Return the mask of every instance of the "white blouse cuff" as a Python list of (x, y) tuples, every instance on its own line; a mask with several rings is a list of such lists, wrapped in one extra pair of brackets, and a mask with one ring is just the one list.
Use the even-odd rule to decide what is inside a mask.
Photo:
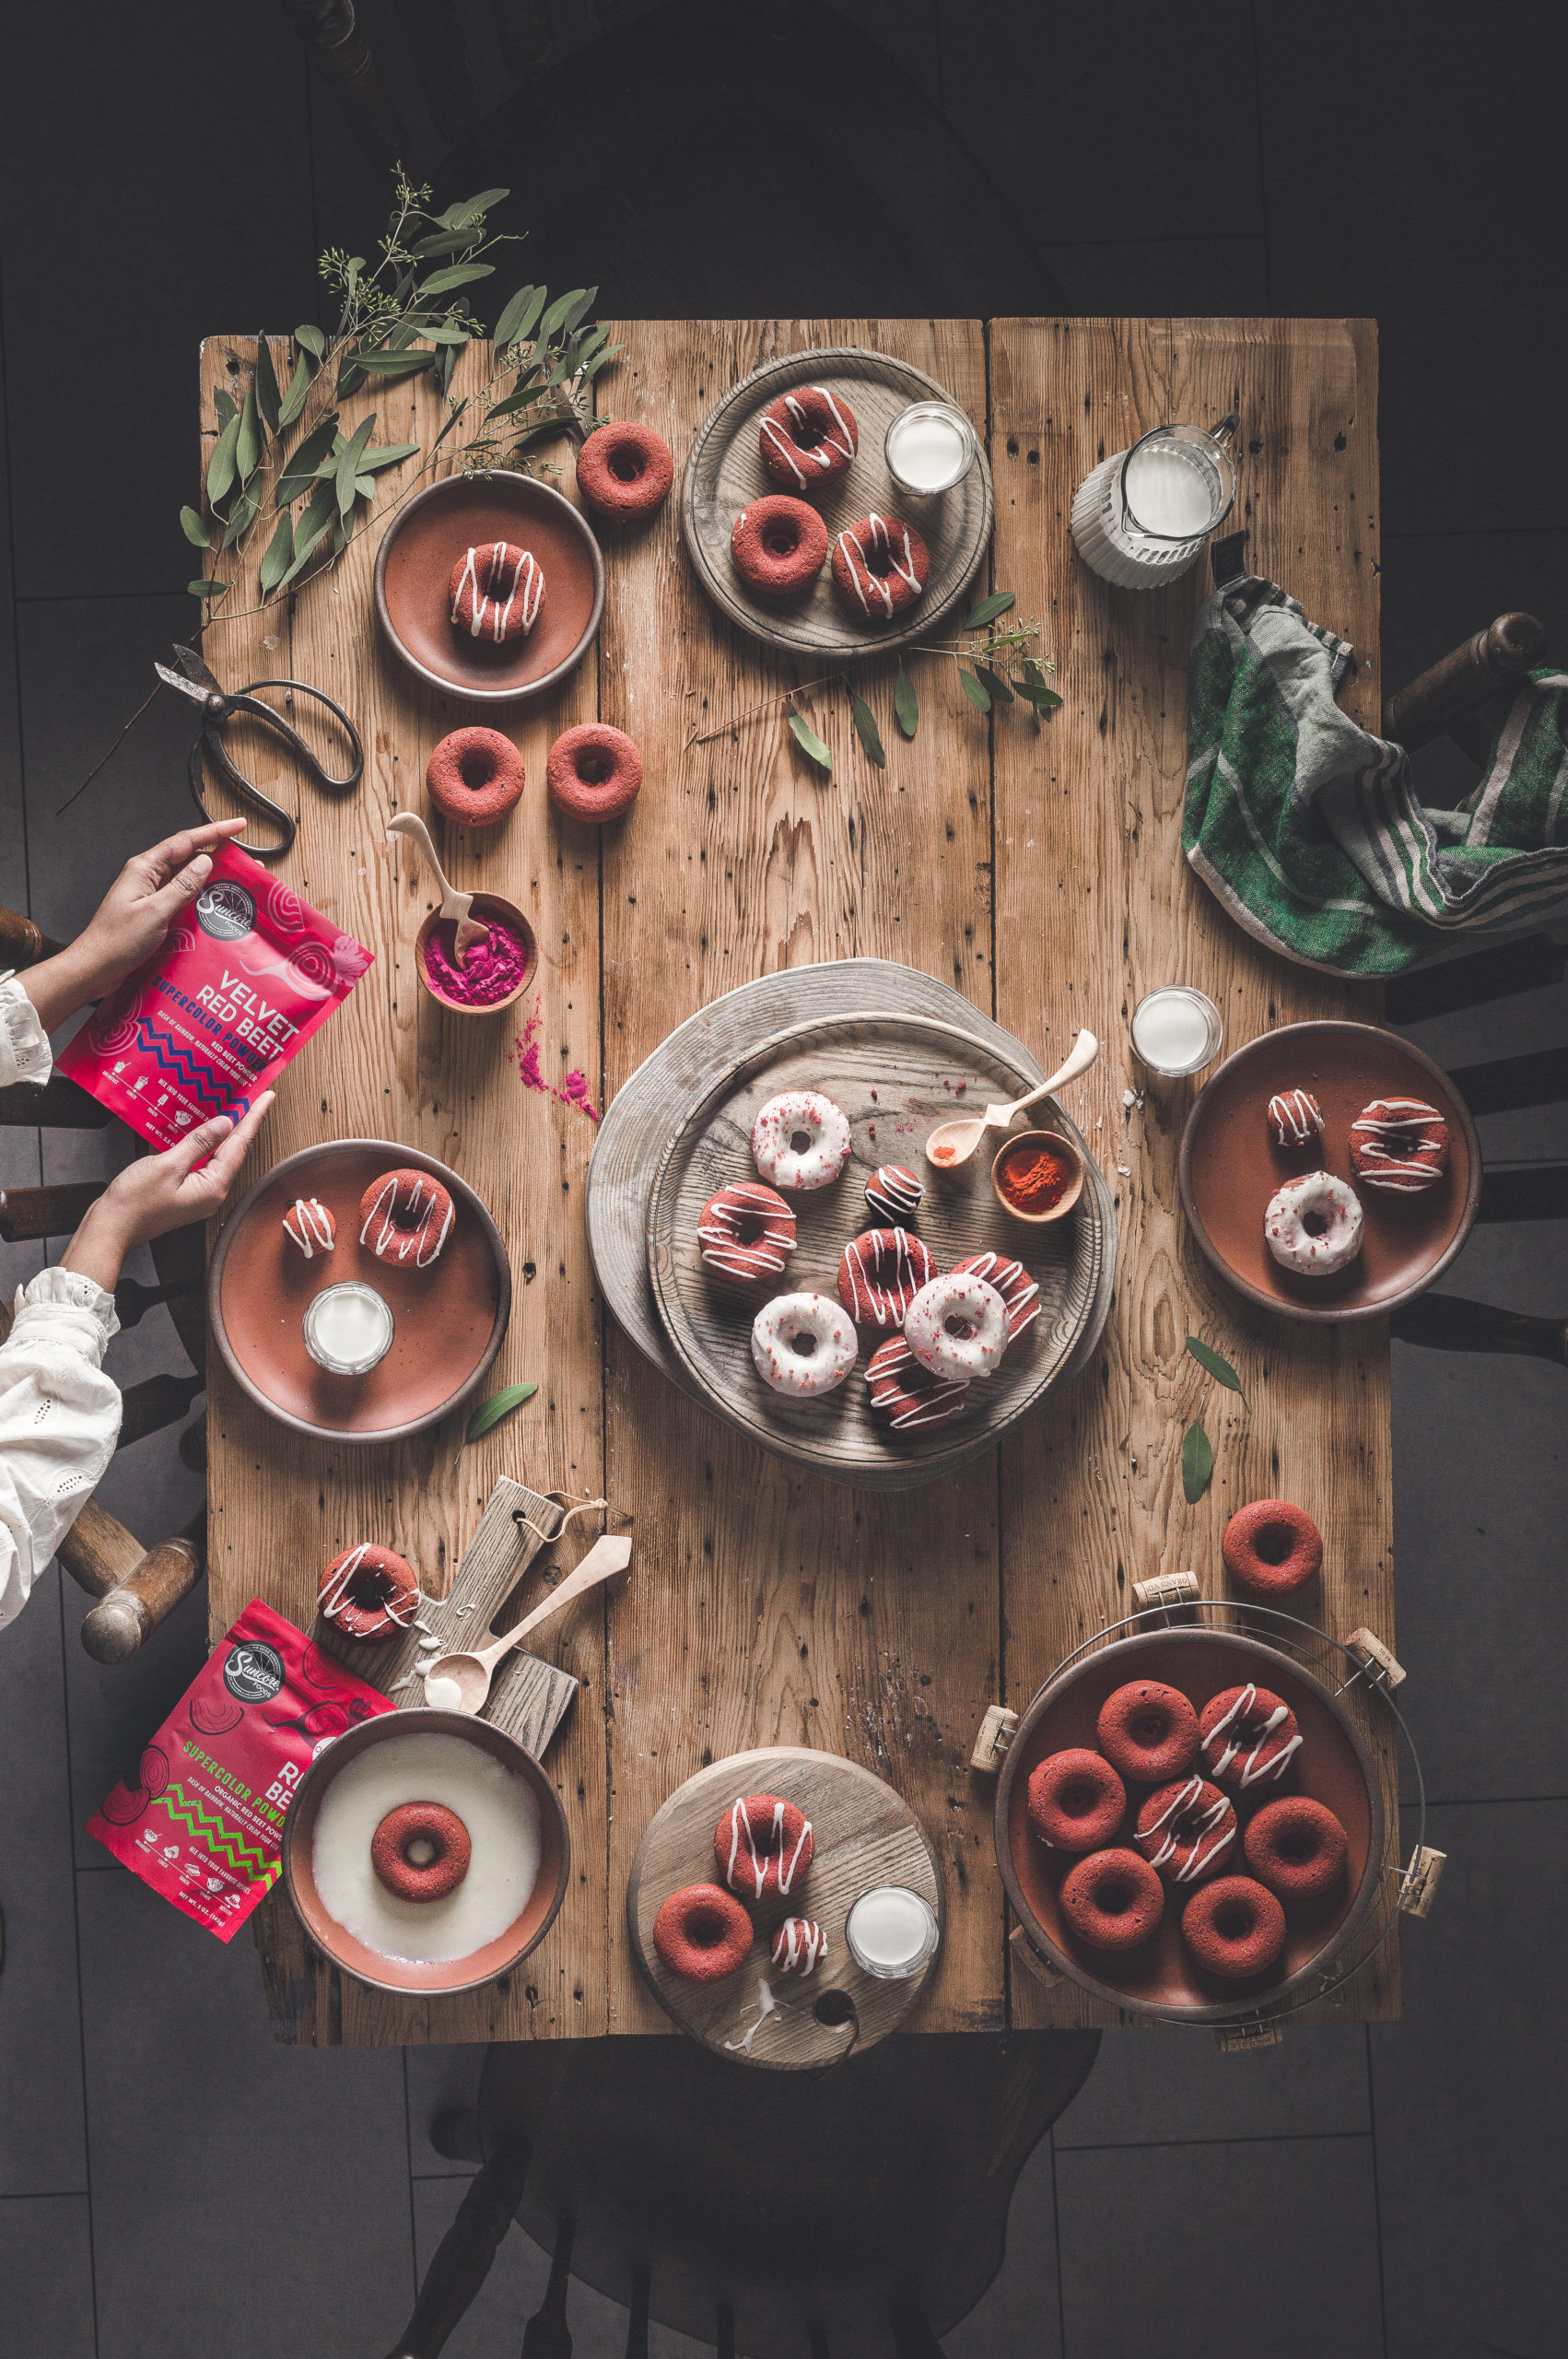
[(88, 1276), (55, 1265), (45, 1269), (17, 1291), (11, 1344), (57, 1343), (76, 1349), (99, 1367), (107, 1344), (120, 1329), (112, 1296)]
[(39, 1015), (13, 970), (0, 975), (0, 1078), (29, 1082), (41, 1085), (49, 1079), (53, 1066), (52, 1051)]

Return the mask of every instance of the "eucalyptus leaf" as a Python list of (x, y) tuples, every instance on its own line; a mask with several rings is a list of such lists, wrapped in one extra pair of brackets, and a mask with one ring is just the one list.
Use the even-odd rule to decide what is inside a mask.
[(336, 499), (340, 518), (346, 519), (351, 511), (356, 496), (355, 485), (358, 473), (360, 456), (369, 440), (374, 423), (373, 417), (363, 421), (339, 457), (335, 475)]
[(1013, 689), (999, 671), (989, 665), (977, 663), (976, 667), (977, 675), (984, 684), (994, 701), (1011, 703), (1016, 700)]
[(385, 378), (406, 377), (427, 370), (435, 365), (438, 356), (435, 352), (421, 349), (413, 351), (379, 351), (357, 356), (351, 366), (365, 376)]
[(991, 710), (991, 698), (986, 687), (978, 678), (960, 666), (958, 672), (960, 686), (970, 702), (983, 714)]
[(384, 446), (369, 446), (361, 453), (361, 473), (373, 475), (392, 466), (400, 464), (419, 450), (420, 444), (412, 442)]
[(827, 774), (831, 775), (833, 757), (830, 749), (800, 713), (792, 710), (789, 712), (789, 725), (791, 733), (809, 757)]
[(544, 304), (547, 289), (543, 287), (525, 286), (515, 293), (502, 310), (494, 332), (493, 342), (498, 347), (503, 347), (532, 334)]
[(260, 461), (263, 447), (254, 384), (247, 390), (240, 415), (236, 447), (236, 466), (241, 484), (248, 484)]
[(501, 187), (486, 191), (451, 209), (448, 217), (452, 228), (462, 229), (472, 226), (481, 215), (487, 213), (509, 194), (509, 188)]
[(554, 336), (566, 322), (574, 306), (581, 304), (582, 308), (575, 315), (580, 319), (596, 293), (596, 289), (575, 289), (557, 299), (544, 314), (540, 331), (541, 342)]
[(1024, 684), (1023, 692), (1039, 713), (1059, 709), (1063, 701), (1061, 696), (1048, 686), (1044, 670), (1037, 659), (1028, 656), (1024, 663)]
[(236, 471), (236, 451), (240, 427), (240, 418), (238, 410), (225, 426), (218, 437), (209, 461), (205, 483), (208, 502), (215, 506), (227, 496), (234, 482)]
[(886, 757), (874, 712), (869, 703), (851, 688), (849, 692), (852, 716), (860, 741), (869, 759), (879, 769), (886, 769)]
[(1207, 1488), (1212, 1473), (1213, 1454), (1210, 1440), (1200, 1422), (1194, 1422), (1188, 1429), (1182, 1444), (1182, 1474), (1184, 1496), (1188, 1505), (1196, 1504)]
[(474, 1411), (464, 1433), (462, 1449), (473, 1445), (504, 1418), (536, 1394), (539, 1386), (531, 1382), (505, 1387), (487, 1396)]
[(421, 299), (473, 283), (493, 275), (495, 266), (487, 264), (464, 263), (451, 265), (437, 272), (419, 288), (418, 294)]
[(442, 347), (438, 363), (440, 388), (443, 395), (449, 393), (459, 354), (458, 348), (450, 345)]
[(1186, 1340), (1186, 1349), (1195, 1359), (1217, 1382), (1245, 1397), (1244, 1388), (1235, 1370), (1223, 1356), (1198, 1338), (1188, 1335)]
[(239, 415), (240, 405), (226, 389), (220, 387), (215, 391), (214, 403), (220, 428), (226, 425)]
[(532, 384), (506, 397), (486, 410), (486, 421), (516, 415), (542, 399), (546, 390), (542, 384)]
[(258, 341), (254, 384), (258, 408), (267, 430), (275, 435), (281, 423), (281, 397), (267, 338), (263, 335)]
[(472, 340), (470, 330), (466, 326), (444, 323), (436, 323), (426, 325), (422, 332), (427, 340), (439, 346), (451, 345), (461, 348)]
[(968, 614), (962, 627), (965, 633), (979, 630), (1015, 604), (1015, 593), (1009, 592), (999, 592), (986, 598)]
[(899, 726), (907, 740), (913, 741), (916, 735), (919, 717), (918, 698), (913, 680), (900, 663), (895, 688), (895, 709)]
[(373, 500), (376, 489), (375, 477), (361, 473), (356, 477), (355, 484), (356, 494), (358, 499)]
[(418, 241), (407, 250), (412, 257), (417, 260), (434, 259), (463, 250), (472, 241), (463, 230), (447, 230), (435, 233)]
[(210, 535), (209, 529), (198, 511), (188, 506), (182, 506), (180, 511), (180, 522), (185, 536), (193, 546), (205, 550), (210, 546)]
[(280, 404), (277, 423), (280, 430), (292, 425), (302, 411), (312, 379), (312, 370), (307, 356), (299, 355), (289, 386)]
[(286, 464), (277, 482), (274, 502), (279, 510), (287, 506), (310, 487), (317, 467), (333, 447), (337, 432), (337, 412), (327, 415), (297, 447)]
[(467, 397), (457, 404), (437, 434), (431, 445), (431, 456), (452, 431), (464, 415), (468, 406)]
[(263, 602), (285, 578), (294, 555), (293, 522), (289, 513), (286, 511), (279, 519), (273, 536), (263, 557), (260, 569), (260, 589)]
[(283, 588), (296, 578), (333, 524), (336, 512), (335, 489), (331, 484), (318, 487), (294, 527), (294, 556), (279, 584)]
[(312, 356), (318, 363), (323, 359), (326, 348), (326, 339), (322, 330), (314, 325), (307, 324), (297, 327), (294, 336), (295, 344)]
[(236, 501), (228, 522), (220, 546), (220, 551), (226, 551), (234, 546), (242, 539), (255, 521), (261, 502), (261, 488), (259, 485), (245, 490)]
[(204, 599), (220, 596), (232, 585), (215, 579), (196, 580), (187, 585), (189, 594)]

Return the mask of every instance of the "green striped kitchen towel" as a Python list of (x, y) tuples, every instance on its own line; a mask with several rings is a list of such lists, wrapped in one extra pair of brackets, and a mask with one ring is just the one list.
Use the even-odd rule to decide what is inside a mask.
[(1272, 582), (1244, 574), (1216, 592), (1198, 614), (1191, 650), (1189, 725), (1183, 844), (1189, 863), (1241, 925), (1288, 958), (1351, 977), (1393, 974), (1431, 955), (1451, 935), (1515, 924), (1568, 894), (1568, 675), (1545, 668), (1523, 682), (1475, 792), (1455, 810), (1427, 808), (1418, 801), (1406, 751), (1364, 731), (1338, 708), (1335, 694), (1352, 661), (1351, 644), (1307, 619), (1298, 603)]

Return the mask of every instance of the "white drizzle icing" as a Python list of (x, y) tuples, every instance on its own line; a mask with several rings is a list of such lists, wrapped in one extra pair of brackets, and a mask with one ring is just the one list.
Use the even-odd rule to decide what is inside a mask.
[[(1240, 1781), (1243, 1789), (1263, 1778), (1279, 1778), (1303, 1741), (1299, 1731), (1280, 1747), (1278, 1754), (1259, 1762), (1272, 1731), (1290, 1717), (1289, 1708), (1281, 1703), (1267, 1720), (1255, 1746), (1246, 1758)], [(1216, 1723), (1203, 1742), (1202, 1750), (1215, 1775), (1220, 1777), (1241, 1754), (1241, 1744), (1224, 1741), (1224, 1732), (1234, 1720), (1249, 1717), (1259, 1691), (1251, 1684), (1241, 1689), (1236, 1701)]]
[(1274, 1129), (1276, 1144), (1304, 1145), (1325, 1130), (1324, 1119), (1316, 1099), (1305, 1089), (1297, 1088), (1270, 1097), (1267, 1111), (1269, 1120)]
[(783, 2016), (788, 2013), (774, 1997), (766, 1978), (758, 1978), (758, 2015), (742, 2039), (724, 2043), (727, 2050), (750, 2054), (754, 2041), (765, 2023), (774, 2015)]
[(864, 1190), (866, 1203), (872, 1213), (891, 1222), (897, 1223), (914, 1214), (923, 1196), (923, 1186), (915, 1175), (905, 1167), (885, 1165), (879, 1168)]
[[(885, 520), (873, 512), (865, 521), (865, 529), (872, 549), (890, 557), (890, 571), (906, 581), (916, 597), (922, 586), (916, 573), (908, 528), (894, 520)], [(839, 534), (837, 546), (844, 556), (849, 579), (864, 612), (872, 612), (867, 593), (872, 591), (883, 605), (884, 617), (891, 617), (895, 612), (893, 594), (885, 578), (871, 569), (864, 546), (852, 529)], [(892, 535), (894, 524), (902, 535), (903, 562), (895, 551)]]
[[(468, 548), (450, 615), (451, 623), (457, 628), (465, 592), (470, 594), (472, 620), (466, 626), (472, 638), (479, 638), (488, 615), (494, 613), (493, 641), (498, 645), (504, 640), (513, 606), (521, 598), (520, 617), (523, 633), (531, 630), (539, 610), (544, 587), (544, 572), (532, 553), (504, 542)], [(478, 577), (478, 561), (482, 553), (486, 557), (488, 588), (481, 590)], [(513, 579), (503, 603), (498, 593), (509, 561)]]
[[(450, 1197), (444, 1220), (433, 1242), (416, 1227), (406, 1227), (392, 1222), (392, 1209), (402, 1175), (395, 1172), (384, 1176), (360, 1229), (359, 1243), (368, 1243), (379, 1260), (406, 1263), (412, 1254), (415, 1267), (423, 1268), (433, 1262), (442, 1250), (454, 1216)], [(436, 1203), (435, 1184), (423, 1175), (416, 1175), (408, 1209), (421, 1221), (427, 1205), (426, 1190), (429, 1190), (429, 1204)], [(369, 1232), (380, 1216), (382, 1224), (375, 1239), (370, 1241)]]
[(770, 1952), (775, 1966), (783, 1973), (806, 1977), (812, 1974), (819, 1961), (827, 1957), (825, 1938), (821, 1927), (813, 1921), (802, 1918), (790, 1918), (779, 1927), (773, 1937)]
[[(348, 1552), (339, 1564), (333, 1578), (322, 1591), (318, 1601), (319, 1610), (328, 1622), (336, 1622), (348, 1600), (350, 1586), (372, 1543), (363, 1542)], [(415, 1619), (419, 1598), (416, 1591), (413, 1598), (404, 1602), (393, 1596), (381, 1601), (379, 1609), (396, 1627), (406, 1629)]]
[[(746, 1279), (782, 1273), (797, 1242), (794, 1215), (777, 1201), (772, 1191), (754, 1183), (738, 1182), (720, 1190), (706, 1208), (707, 1216), (696, 1227), (701, 1261), (731, 1275)], [(746, 1219), (763, 1223), (761, 1233), (748, 1242), (742, 1242), (740, 1226)]]
[(850, 1271), (848, 1308), (855, 1318), (880, 1327), (900, 1327), (911, 1303), (934, 1273), (935, 1263), (923, 1242), (900, 1227), (871, 1231), (850, 1241), (842, 1258)]
[(765, 1891), (768, 1861), (776, 1856), (779, 1864), (777, 1889), (781, 1895), (790, 1893), (802, 1851), (812, 1837), (812, 1822), (802, 1817), (801, 1833), (787, 1865), (782, 1851), (785, 1802), (775, 1801), (770, 1842), (766, 1849), (759, 1852), (746, 1812), (744, 1796), (736, 1800), (731, 1811), (731, 1840), (726, 1879), (731, 1890), (736, 1889), (736, 1872), (743, 1844), (748, 1856), (747, 1872), (754, 1881), (755, 1896), (760, 1898)]
[(814, 464), (823, 473), (832, 469), (836, 454), (847, 463), (854, 457), (857, 445), (854, 429), (829, 391), (823, 386), (809, 388), (828, 405), (837, 431), (824, 432), (815, 445), (806, 445), (799, 440), (802, 430), (814, 424), (800, 399), (792, 393), (782, 398), (793, 432), (788, 434), (776, 419), (765, 415), (761, 434), (793, 473), (798, 487), (804, 487), (808, 480), (806, 466)]
[[(1209, 1862), (1222, 1855), (1235, 1839), (1235, 1813), (1230, 1802), (1222, 1794), (1208, 1810), (1197, 1818), (1192, 1833), (1191, 1857), (1176, 1873), (1176, 1882), (1199, 1881)], [(1163, 1827), (1167, 1830), (1155, 1851), (1144, 1853), (1153, 1867), (1159, 1869), (1183, 1847), (1174, 1823), (1197, 1810), (1206, 1781), (1194, 1776), (1178, 1788), (1165, 1809), (1146, 1826), (1139, 1825), (1136, 1837), (1141, 1847), (1152, 1840)], [(1212, 1830), (1213, 1839), (1205, 1849), (1203, 1838)]]
[(332, 1215), (318, 1199), (297, 1199), (282, 1223), (286, 1232), (309, 1262), (319, 1250), (325, 1256), (333, 1250), (335, 1242), (335, 1225)]
[(1419, 1192), (1433, 1185), (1440, 1175), (1447, 1143), (1446, 1125), (1435, 1108), (1413, 1097), (1373, 1100), (1352, 1125), (1350, 1133), (1357, 1174), (1366, 1185), (1395, 1192)]

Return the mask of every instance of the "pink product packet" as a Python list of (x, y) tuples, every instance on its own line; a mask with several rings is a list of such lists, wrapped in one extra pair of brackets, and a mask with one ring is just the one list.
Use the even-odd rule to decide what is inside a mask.
[(88, 1823), (86, 1830), (151, 1888), (228, 1943), (280, 1876), (283, 1820), (312, 1759), (353, 1725), (395, 1708), (390, 1699), (324, 1654), (306, 1635), (260, 1600), (251, 1602), (184, 1696)]
[(101, 1003), (58, 1060), (60, 1068), (159, 1150), (177, 1143), (192, 1127), (219, 1113), (239, 1118), (333, 1011), (373, 962), (373, 955), (238, 848), (227, 844), (215, 855), (212, 874), (190, 909), (171, 926), (163, 945)]

